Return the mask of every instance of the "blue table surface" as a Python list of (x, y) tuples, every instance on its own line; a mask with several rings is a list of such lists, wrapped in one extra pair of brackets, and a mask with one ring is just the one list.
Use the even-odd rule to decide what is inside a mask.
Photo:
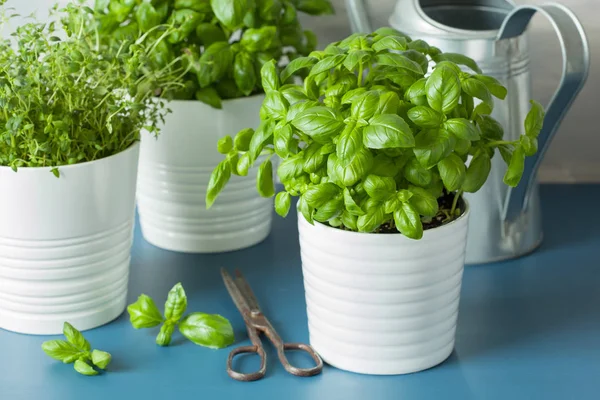
[[(541, 187), (545, 235), (543, 245), (533, 254), (507, 262), (467, 267), (464, 276), (455, 350), (447, 361), (427, 371), (403, 376), (369, 376), (350, 373), (326, 366), (322, 374), (311, 378), (292, 377), (285, 372), (269, 347), (268, 374), (263, 380), (249, 383), (233, 381), (225, 372), (225, 362), (230, 349), (212, 350), (194, 345), (176, 333), (171, 347), (162, 348), (153, 343), (157, 329), (133, 330), (125, 313), (113, 323), (85, 332), (92, 346), (113, 353), (113, 361), (106, 373), (91, 378), (74, 373), (72, 367), (50, 359), (40, 349), (41, 343), (51, 337), (21, 335), (0, 330), (0, 400), (105, 399), (172, 399), (187, 398), (210, 399), (448, 399), (600, 399), (600, 185), (546, 185)], [(254, 290), (264, 310), (285, 341), (307, 341), (308, 337), (296, 222), (293, 212), (287, 219), (275, 218), (272, 233), (266, 241), (255, 247), (230, 253), (211, 255), (180, 254), (159, 249), (144, 241), (138, 227), (133, 250), (129, 297), (131, 303), (142, 293), (150, 295), (162, 306), (168, 290), (177, 282), (182, 282), (189, 298), (188, 310), (222, 314), (231, 320), (236, 334), (236, 346), (248, 342), (243, 322), (224, 287), (219, 272), (220, 267), (241, 268)], [(246, 371), (257, 365), (254, 359), (245, 359), (240, 366)]]

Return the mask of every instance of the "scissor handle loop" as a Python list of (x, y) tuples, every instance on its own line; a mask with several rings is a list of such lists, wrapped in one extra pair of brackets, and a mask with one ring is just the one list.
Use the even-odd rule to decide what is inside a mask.
[[(280, 361), (286, 370), (291, 374), (304, 377), (313, 376), (321, 373), (323, 366), (323, 361), (316, 351), (310, 345), (299, 343), (284, 343), (283, 346), (279, 346), (277, 350)], [(308, 368), (299, 368), (290, 364), (285, 354), (284, 353), (289, 350), (303, 351), (309, 354), (311, 358), (315, 361), (315, 366)]]
[[(232, 378), (239, 381), (254, 381), (263, 378), (266, 373), (266, 365), (267, 357), (263, 348), (255, 345), (251, 345), (249, 346), (244, 346), (233, 349), (229, 354), (227, 362), (227, 373)], [(242, 373), (233, 369), (233, 361), (236, 356), (240, 354), (244, 354), (246, 353), (253, 353), (258, 355), (261, 360), (260, 366), (258, 371), (251, 373)]]

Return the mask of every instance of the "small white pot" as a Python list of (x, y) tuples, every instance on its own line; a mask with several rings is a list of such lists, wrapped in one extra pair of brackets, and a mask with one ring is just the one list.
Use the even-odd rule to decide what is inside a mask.
[(48, 168), (20, 168), (16, 173), (8, 167), (0, 167), (0, 230), (0, 328), (27, 334), (58, 334), (62, 332), (63, 324), (66, 320), (80, 330), (87, 330), (107, 323), (118, 317), (125, 309), (135, 211), (135, 190), (140, 143), (136, 143), (123, 152), (100, 160), (60, 167), (60, 177), (56, 178)]
[(220, 138), (229, 135), (234, 136), (240, 129), (257, 127), (260, 121), (259, 112), (264, 95), (223, 101), (223, 110), (215, 109), (199, 101), (172, 101), (167, 106), (173, 111), (168, 115), (157, 139), (147, 133), (142, 136), (137, 195), (138, 209), (143, 236), (150, 243), (161, 248), (176, 251), (196, 253), (206, 253), (232, 251), (252, 246), (264, 240), (270, 233), (272, 220), (273, 200), (260, 197), (256, 190), (257, 167), (252, 168), (246, 177), (233, 176), (210, 210), (206, 210), (205, 195), (211, 173), (224, 156), (217, 152), (217, 143)]
[(430, 368), (444, 361), (453, 351), (466, 244), (468, 211), (460, 218), (444, 226), (425, 231), (422, 240), (411, 240), (400, 234), (374, 234), (350, 232), (332, 228), (316, 222), (312, 226), (299, 213), (298, 222), (310, 339), (310, 343), (328, 364), (341, 369), (358, 373), (381, 375), (407, 374)]

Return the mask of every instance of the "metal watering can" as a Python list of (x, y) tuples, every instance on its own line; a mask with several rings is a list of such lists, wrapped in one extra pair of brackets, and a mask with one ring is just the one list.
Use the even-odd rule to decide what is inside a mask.
[[(516, 6), (511, 0), (398, 0), (395, 10), (389, 19), (390, 26), (414, 38), (422, 39), (446, 52), (460, 53), (470, 57), (477, 62), (485, 74), (495, 77), (507, 87), (509, 96), (502, 102), (498, 102), (492, 115), (504, 126), (506, 140), (516, 140), (524, 130), (523, 124), (530, 107), (531, 91), (531, 74), (529, 64), (528, 41), (526, 30), (531, 19), (537, 11), (549, 19), (559, 38), (563, 59), (563, 69), (561, 82), (546, 110), (544, 125), (538, 139), (538, 154), (527, 158), (523, 178), (516, 188), (507, 187), (503, 182), (506, 166), (499, 154), (492, 159), (492, 169), (487, 182), (477, 193), (465, 195), (471, 207), (466, 264), (478, 264), (518, 257), (535, 250), (542, 240), (542, 220), (536, 176), (538, 168), (561, 121), (587, 79), (589, 64), (589, 47), (582, 25), (569, 9), (559, 4), (547, 4), (539, 6)], [(371, 29), (363, 0), (345, 0), (353, 31), (368, 33)]]

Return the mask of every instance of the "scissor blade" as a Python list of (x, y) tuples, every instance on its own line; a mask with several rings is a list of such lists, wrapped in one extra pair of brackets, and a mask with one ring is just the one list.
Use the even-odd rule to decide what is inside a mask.
[(250, 311), (250, 307), (244, 296), (242, 292), (228, 272), (222, 267), (221, 272), (226, 287), (234, 303), (244, 318), (245, 318), (246, 314)]
[(235, 279), (236, 285), (242, 293), (247, 303), (251, 310), (260, 311), (260, 308), (257, 299), (247, 281), (239, 270), (235, 270), (236, 277)]

